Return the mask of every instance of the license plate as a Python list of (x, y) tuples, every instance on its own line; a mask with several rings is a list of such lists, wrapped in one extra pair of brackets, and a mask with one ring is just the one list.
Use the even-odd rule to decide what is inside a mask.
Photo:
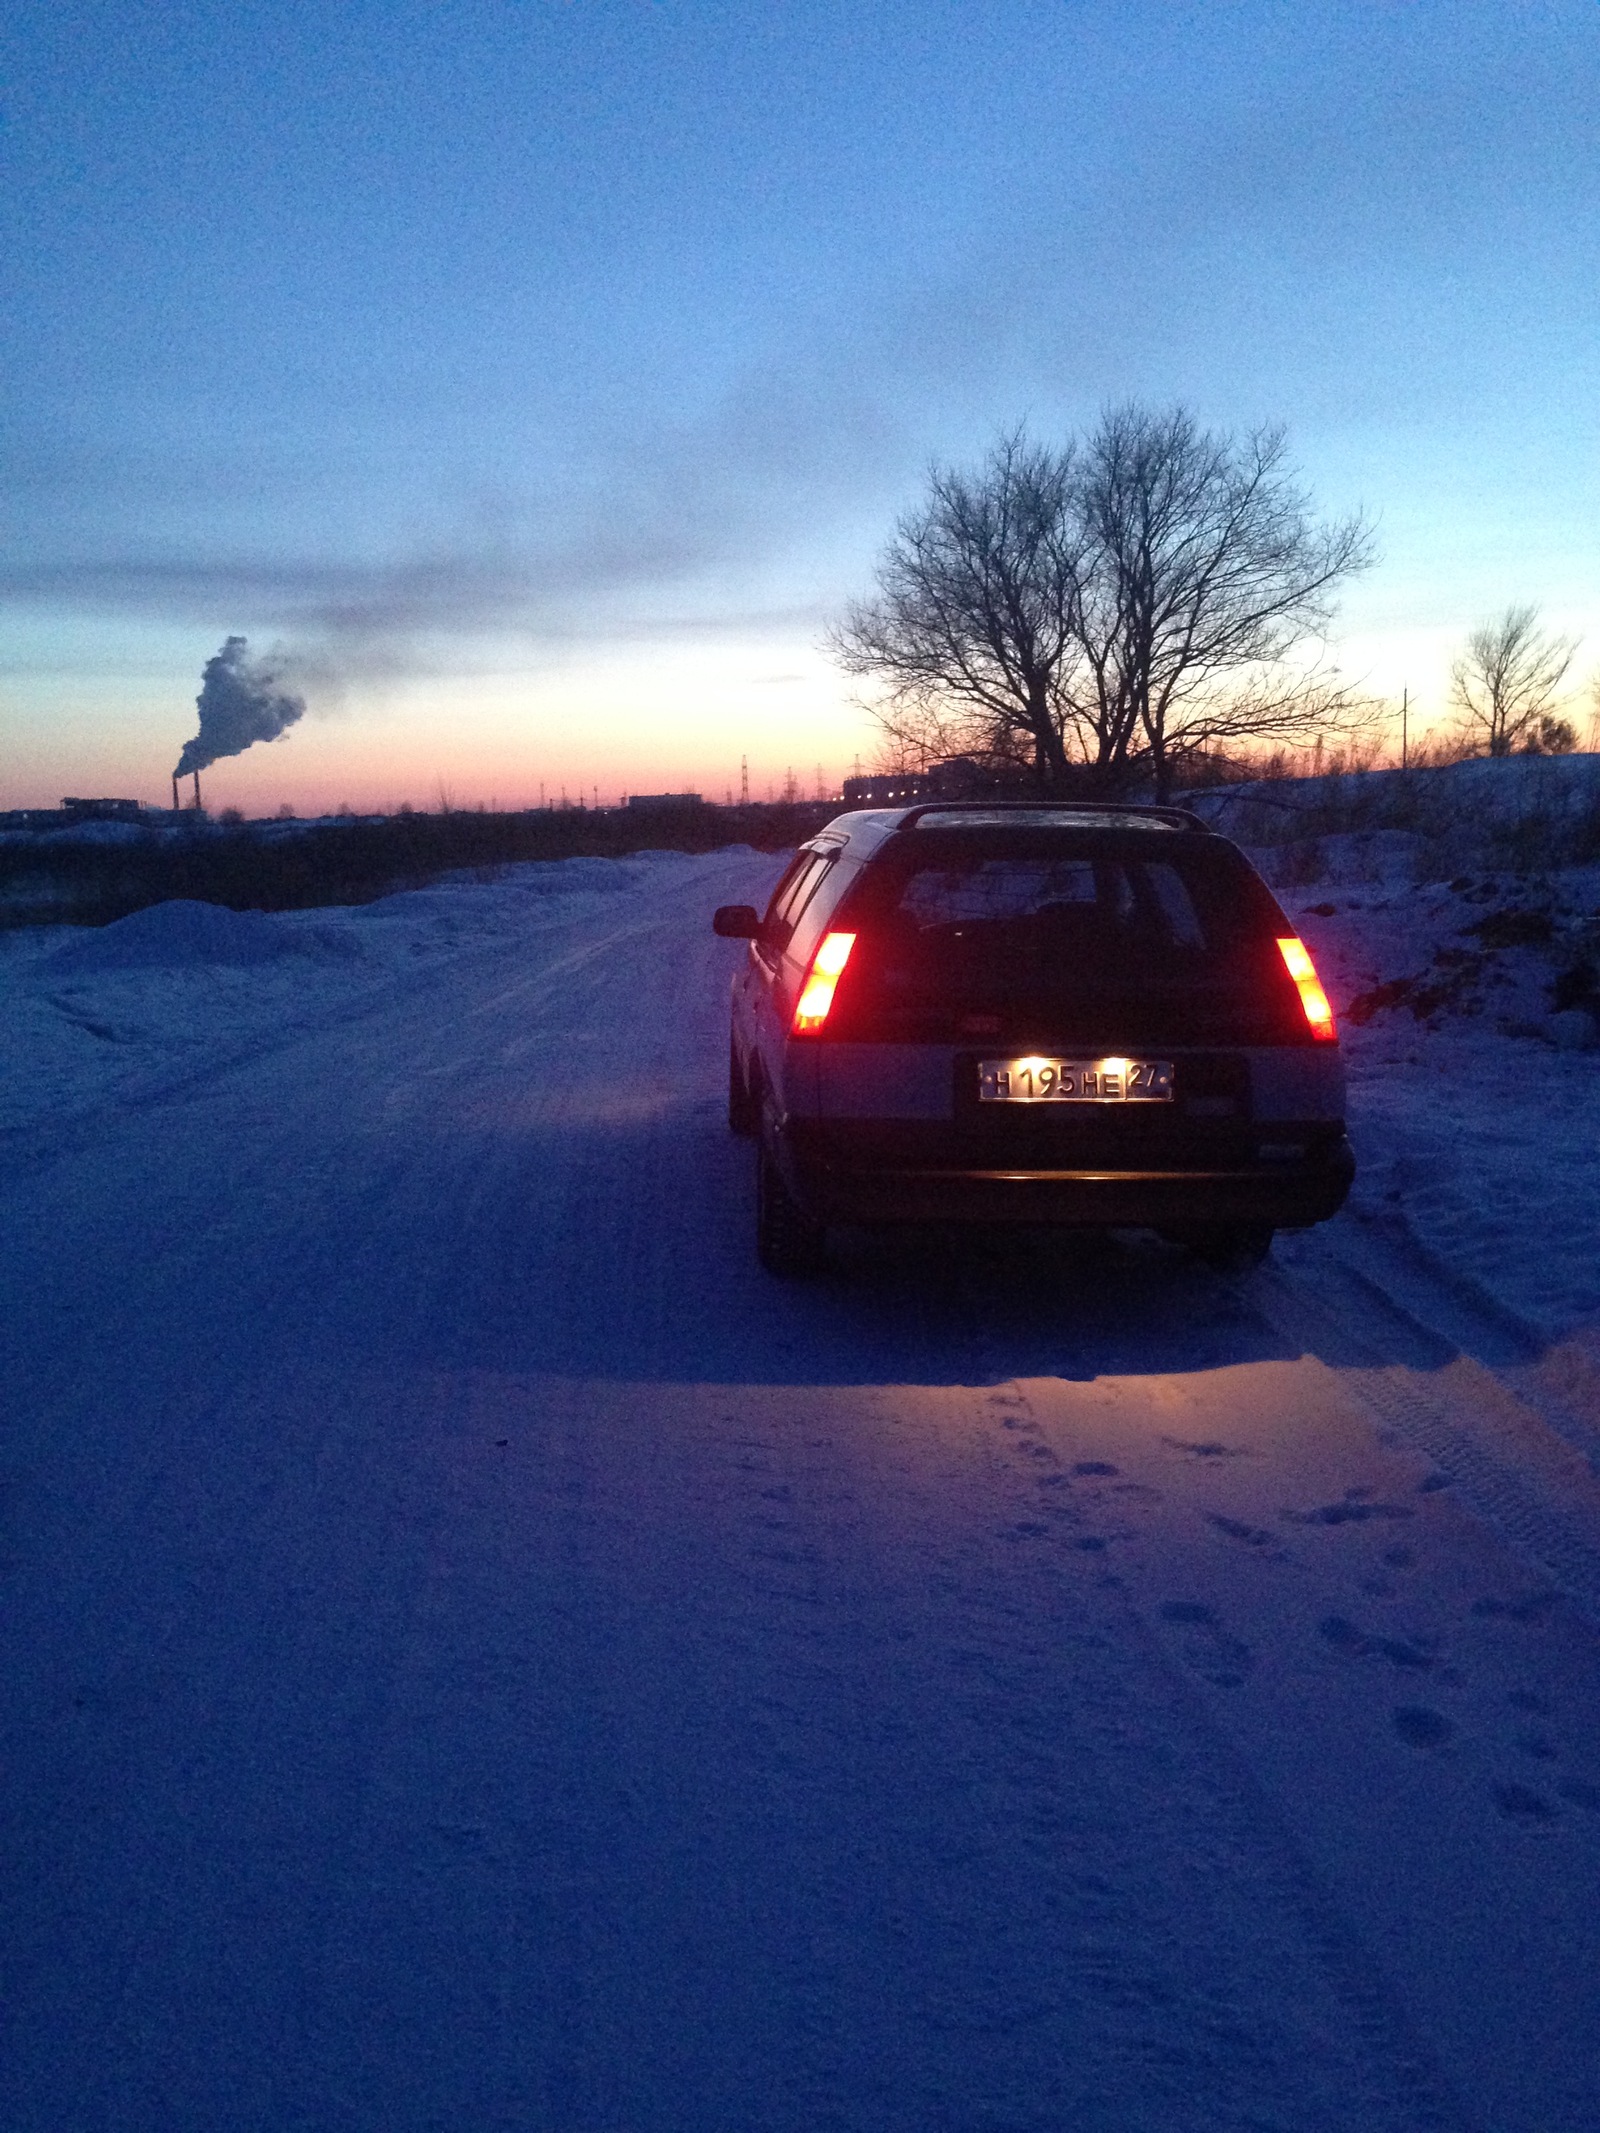
[(1019, 1103), (1062, 1102), (1089, 1103), (1170, 1102), (1173, 1096), (1174, 1072), (1172, 1062), (1114, 1057), (1095, 1059), (1070, 1059), (1029, 1056), (979, 1062), (979, 1093), (981, 1101)]

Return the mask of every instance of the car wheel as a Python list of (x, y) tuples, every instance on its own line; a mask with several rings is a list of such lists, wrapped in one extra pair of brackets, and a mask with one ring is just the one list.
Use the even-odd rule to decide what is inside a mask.
[(1241, 1223), (1214, 1225), (1195, 1232), (1190, 1241), (1192, 1249), (1206, 1264), (1225, 1271), (1243, 1271), (1263, 1263), (1270, 1252), (1274, 1231), (1270, 1225)]
[(727, 1115), (730, 1132), (746, 1139), (756, 1134), (759, 1124), (759, 1108), (752, 1097), (745, 1074), (741, 1068), (736, 1048), (730, 1038), (728, 1106)]
[(813, 1274), (823, 1267), (825, 1255), (825, 1229), (799, 1206), (782, 1177), (764, 1141), (756, 1151), (756, 1241), (758, 1261), (770, 1274), (786, 1278)]

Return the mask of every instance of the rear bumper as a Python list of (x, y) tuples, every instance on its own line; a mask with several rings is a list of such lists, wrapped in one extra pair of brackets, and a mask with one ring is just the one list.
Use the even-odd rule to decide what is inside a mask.
[(939, 1222), (1179, 1229), (1220, 1223), (1302, 1227), (1327, 1219), (1340, 1210), (1356, 1172), (1353, 1152), (1345, 1135), (1322, 1128), (1302, 1159), (1135, 1167), (1107, 1164), (1026, 1167), (955, 1161), (872, 1160), (868, 1151), (853, 1148), (847, 1156), (782, 1136), (776, 1155), (796, 1198), (820, 1221), (861, 1224)]

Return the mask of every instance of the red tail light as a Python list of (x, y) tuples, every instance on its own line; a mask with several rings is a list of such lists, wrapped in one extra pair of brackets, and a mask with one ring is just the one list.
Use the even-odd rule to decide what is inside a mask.
[(1290, 976), (1297, 987), (1307, 1022), (1315, 1039), (1321, 1041), (1335, 1041), (1336, 1033), (1333, 1011), (1318, 977), (1310, 953), (1296, 936), (1277, 939), (1277, 946)]
[(837, 983), (848, 961), (856, 940), (855, 933), (831, 932), (825, 935), (814, 956), (795, 1008), (792, 1024), (793, 1035), (814, 1035), (821, 1031), (830, 1012)]

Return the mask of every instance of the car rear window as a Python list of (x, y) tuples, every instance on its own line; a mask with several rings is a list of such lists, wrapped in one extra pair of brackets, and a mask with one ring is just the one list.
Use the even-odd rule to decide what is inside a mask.
[(1239, 854), (1220, 840), (1196, 840), (1186, 852), (1163, 840), (1158, 857), (1143, 838), (1130, 850), (1125, 839), (1096, 851), (1025, 850), (996, 853), (969, 841), (964, 849), (896, 853), (884, 860), (874, 917), (889, 930), (947, 942), (982, 943), (999, 952), (1032, 953), (1052, 965), (1067, 953), (1097, 956), (1179, 956), (1188, 964), (1229, 956), (1245, 935), (1270, 936), (1277, 908)]
[(1087, 940), (1204, 952), (1208, 944), (1190, 891), (1177, 867), (1162, 862), (1030, 857), (997, 857), (915, 868), (904, 880), (884, 916), (913, 924), (921, 933), (951, 931), (964, 936), (990, 928), (1015, 937), (1020, 927), (1046, 935), (1065, 931)]
[(893, 840), (872, 862), (835, 922), (859, 933), (858, 945), (836, 999), (829, 1034), (931, 1039), (956, 1033), (973, 1016), (1007, 1030), (1102, 1030), (1107, 1036), (1166, 1033), (1175, 1041), (1296, 1041), (1303, 1029), (1273, 941), (1287, 926), (1273, 896), (1236, 847), (1213, 835), (1041, 829), (924, 831)]

